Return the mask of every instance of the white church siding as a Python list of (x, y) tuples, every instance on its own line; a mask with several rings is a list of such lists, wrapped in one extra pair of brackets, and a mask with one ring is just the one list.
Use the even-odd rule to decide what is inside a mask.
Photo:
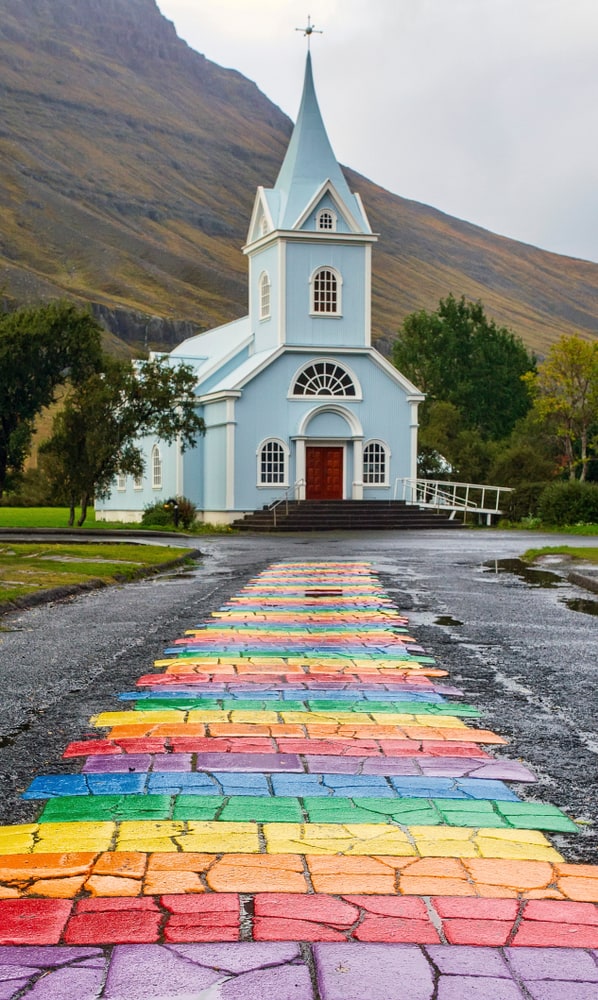
[[(365, 312), (364, 263), (365, 254), (364, 247), (357, 244), (346, 246), (324, 245), (303, 241), (299, 243), (290, 243), (287, 248), (287, 267), (294, 276), (294, 281), (287, 286), (286, 316), (287, 344), (301, 346), (306, 345), (338, 347), (363, 347), (363, 317)], [(311, 311), (311, 280), (315, 271), (323, 267), (331, 267), (338, 274), (340, 306), (338, 314), (324, 314), (317, 316)]]

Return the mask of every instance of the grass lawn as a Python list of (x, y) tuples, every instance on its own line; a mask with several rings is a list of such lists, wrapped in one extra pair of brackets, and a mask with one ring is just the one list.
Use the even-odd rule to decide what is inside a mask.
[(19, 597), (58, 587), (84, 583), (97, 579), (112, 583), (135, 579), (149, 569), (157, 568), (182, 556), (191, 557), (188, 549), (159, 546), (128, 544), (43, 544), (0, 541), (0, 604), (12, 601)]
[(594, 563), (598, 563), (598, 547), (577, 547), (565, 545), (549, 546), (541, 548), (532, 548), (527, 550), (522, 557), (526, 561), (531, 562), (540, 557), (546, 555), (564, 555), (576, 560), (583, 560)]
[[(37, 507), (0, 507), (0, 527), (33, 527), (68, 528), (69, 508)], [(95, 519), (95, 510), (90, 507), (84, 527), (97, 527)]]
[[(68, 528), (69, 508), (35, 507), (0, 507), (0, 528)], [(158, 525), (142, 525), (138, 522), (134, 523), (96, 521), (94, 508), (89, 508), (86, 520), (82, 528), (73, 527), (73, 532), (82, 531), (89, 528), (97, 529), (113, 533), (123, 529), (134, 530), (151, 530), (190, 534), (232, 533), (233, 529), (228, 525), (214, 525), (198, 522), (190, 529), (176, 529), (172, 526)]]

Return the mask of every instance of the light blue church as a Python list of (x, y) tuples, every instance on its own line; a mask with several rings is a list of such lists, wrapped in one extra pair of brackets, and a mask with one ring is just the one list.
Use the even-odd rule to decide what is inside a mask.
[(207, 430), (194, 449), (184, 452), (157, 439), (143, 441), (146, 466), (144, 478), (119, 477), (110, 496), (97, 504), (99, 520), (138, 520), (147, 505), (178, 494), (195, 502), (200, 518), (211, 523), (228, 523), (285, 495), (300, 499), (392, 499), (396, 479), (416, 476), (418, 406), (424, 396), (371, 345), (371, 253), (376, 240), (359, 196), (351, 192), (331, 147), (318, 106), (308, 52), (301, 107), (275, 187), (257, 191), (244, 252), (249, 262), (249, 315), (184, 341), (169, 355), (172, 363), (186, 362), (197, 374), (197, 405)]

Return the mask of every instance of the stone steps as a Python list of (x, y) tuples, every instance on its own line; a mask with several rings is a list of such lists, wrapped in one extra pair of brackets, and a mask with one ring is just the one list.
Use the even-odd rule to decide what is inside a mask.
[(276, 524), (272, 509), (264, 507), (234, 522), (232, 526), (241, 531), (272, 532), (294, 531), (298, 532), (352, 530), (424, 530), (461, 527), (460, 521), (450, 519), (447, 513), (426, 510), (408, 505), (404, 501), (332, 500), (289, 501), (288, 508), (283, 502), (276, 510)]

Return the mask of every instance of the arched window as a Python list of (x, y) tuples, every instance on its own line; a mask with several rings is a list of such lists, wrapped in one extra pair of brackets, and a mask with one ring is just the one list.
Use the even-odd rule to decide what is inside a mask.
[(274, 439), (264, 442), (258, 451), (258, 485), (285, 485), (287, 473), (287, 450), (282, 442)]
[(144, 476), (140, 475), (133, 478), (133, 486), (134, 490), (143, 490), (143, 477)]
[(152, 479), (152, 489), (161, 489), (163, 484), (163, 477), (162, 473), (163, 469), (162, 457), (158, 446), (156, 444), (152, 450), (151, 457)]
[(330, 396), (353, 397), (357, 395), (354, 382), (350, 374), (339, 364), (330, 360), (309, 363), (298, 375), (292, 389), (292, 396)]
[(337, 221), (335, 213), (329, 209), (322, 209), (317, 216), (317, 229), (323, 231), (328, 231), (335, 232), (337, 227), (336, 225)]
[(259, 311), (260, 319), (265, 319), (270, 317), (271, 303), (271, 285), (268, 273), (264, 271), (259, 278)]
[(261, 221), (260, 230), (260, 235), (265, 237), (269, 231), (269, 224), (266, 216), (263, 216)]
[(340, 315), (341, 311), (341, 278), (337, 271), (329, 267), (321, 267), (314, 272), (311, 281), (311, 314)]
[(364, 485), (388, 485), (388, 449), (382, 442), (374, 441), (366, 445), (363, 452), (363, 481)]

